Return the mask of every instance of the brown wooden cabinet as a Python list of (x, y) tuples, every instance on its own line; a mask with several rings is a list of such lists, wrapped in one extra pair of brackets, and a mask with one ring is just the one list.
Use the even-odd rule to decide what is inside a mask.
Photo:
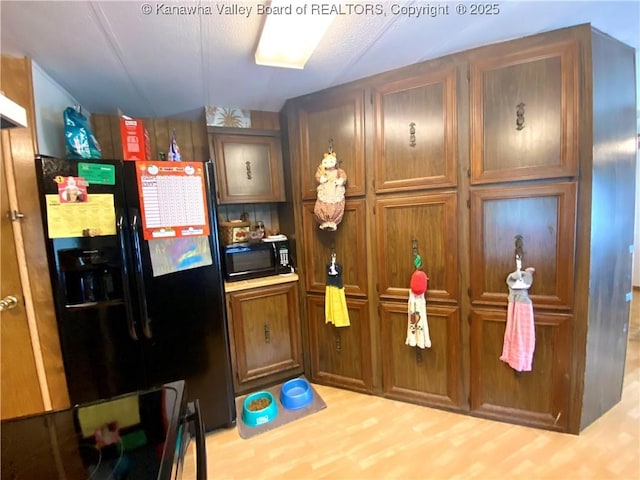
[(234, 385), (236, 394), (242, 394), (254, 389), (270, 385), (303, 372), (301, 336), (299, 323), (298, 290), (297, 282), (287, 283), (227, 293), (227, 315), (229, 328)]
[(237, 133), (229, 133), (228, 129), (221, 131), (211, 129), (209, 134), (210, 150), (216, 166), (217, 200), (219, 204), (233, 204), (281, 202), (285, 200), (285, 194), (280, 137), (277, 132), (258, 132), (245, 129)]
[(570, 396), (570, 360), (572, 356), (571, 325), (573, 319), (570, 315), (551, 313), (536, 313), (535, 320), (536, 347), (532, 372), (516, 372), (499, 359), (502, 351), (506, 320), (505, 310), (479, 310), (472, 311), (471, 347), (471, 411), (475, 414), (491, 418), (556, 430), (565, 431), (569, 426)]
[(316, 190), (315, 173), (329, 147), (336, 153), (340, 166), (347, 174), (346, 197), (363, 195), (366, 189), (365, 181), (364, 108), (364, 93), (361, 88), (317, 97), (311, 97), (296, 104), (297, 111), (300, 164), (300, 192), (303, 200), (316, 199)]
[(503, 44), (494, 49), (485, 49), (471, 55), (470, 64), (471, 126), (471, 183), (476, 184), (500, 181), (566, 177), (574, 177), (577, 173), (578, 145), (578, 119), (579, 71), (578, 66), (579, 44), (576, 38), (567, 38), (542, 45), (534, 45), (511, 49), (509, 45)]
[[(298, 257), (304, 280), (311, 348), (319, 352), (337, 342), (335, 332), (319, 330), (325, 265), (333, 248), (343, 264), (348, 304), (367, 297), (373, 394), (549, 429), (578, 433), (619, 401), (623, 380), (631, 282), (631, 247), (633, 243), (635, 156), (636, 139), (634, 50), (586, 25), (582, 25), (475, 49), (385, 73), (288, 101), (282, 113), (287, 119), (297, 232), (303, 232)], [(534, 310), (536, 341), (532, 372), (516, 372), (500, 360), (509, 303), (506, 276), (515, 269), (515, 236), (523, 237), (524, 267), (536, 268), (530, 294)], [(313, 221), (313, 172), (331, 137), (346, 146), (343, 168), (351, 168), (357, 188), (348, 191), (344, 222), (331, 236), (317, 231)], [(426, 296), (432, 347), (421, 351), (404, 344), (414, 239), (430, 282)], [(310, 356), (313, 372), (341, 371), (318, 352)], [(316, 374), (316, 381), (339, 383), (329, 374)], [(363, 388), (346, 381), (341, 384), (350, 388)]]
[(374, 173), (376, 193), (412, 190), (429, 187), (455, 186), (457, 182), (455, 167), (457, 154), (456, 89), (456, 73), (453, 67), (419, 76), (386, 83), (373, 89), (373, 102), (376, 124)]
[(361, 299), (349, 299), (347, 303), (350, 326), (340, 327), (325, 323), (325, 305), (323, 296), (309, 295), (307, 299), (311, 363), (311, 380), (330, 385), (349, 388), (365, 392), (371, 392), (372, 385), (371, 349), (368, 310), (368, 301)]

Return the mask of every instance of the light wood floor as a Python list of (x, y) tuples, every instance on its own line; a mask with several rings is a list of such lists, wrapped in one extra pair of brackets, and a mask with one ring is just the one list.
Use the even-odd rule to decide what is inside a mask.
[[(523, 427), (456, 414), (319, 385), (313, 385), (329, 406), (322, 411), (247, 440), (240, 438), (235, 428), (207, 435), (208, 479), (378, 479), (549, 479), (640, 479), (640, 291), (634, 290), (624, 387), (621, 402), (577, 436)], [(185, 476), (187, 480), (193, 479), (193, 450), (186, 461)]]

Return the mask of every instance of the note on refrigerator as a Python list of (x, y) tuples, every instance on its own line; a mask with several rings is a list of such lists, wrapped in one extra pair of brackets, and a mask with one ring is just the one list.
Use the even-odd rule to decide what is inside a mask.
[(47, 223), (49, 238), (58, 238), (116, 235), (116, 224), (114, 198), (113, 194), (92, 194), (87, 196), (86, 201), (78, 202), (61, 202), (59, 194), (47, 194), (46, 199)]

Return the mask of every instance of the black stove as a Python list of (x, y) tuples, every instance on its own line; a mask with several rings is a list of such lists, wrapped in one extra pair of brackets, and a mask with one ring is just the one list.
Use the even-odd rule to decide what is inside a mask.
[(193, 433), (185, 420), (192, 420), (185, 398), (184, 381), (167, 384), (154, 389), (81, 405), (65, 410), (8, 420), (1, 423), (1, 479), (13, 480), (67, 479), (116, 480), (133, 479), (138, 480), (179, 478), (186, 447)]

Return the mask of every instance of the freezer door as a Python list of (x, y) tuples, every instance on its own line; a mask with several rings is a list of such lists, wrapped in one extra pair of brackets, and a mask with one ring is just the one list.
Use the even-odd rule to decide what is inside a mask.
[[(206, 430), (232, 425), (235, 420), (234, 396), (232, 387), (229, 349), (219, 250), (216, 236), (203, 236), (188, 238), (145, 240), (143, 234), (140, 203), (135, 171), (134, 162), (125, 162), (126, 193), (129, 204), (129, 216), (132, 229), (136, 291), (139, 295), (139, 315), (144, 346), (146, 369), (152, 386), (176, 380), (186, 380), (188, 400), (199, 399)], [(210, 189), (210, 170), (207, 176), (207, 204), (211, 231), (217, 231), (214, 206), (210, 199), (214, 198)], [(172, 208), (165, 204), (161, 208)]]

